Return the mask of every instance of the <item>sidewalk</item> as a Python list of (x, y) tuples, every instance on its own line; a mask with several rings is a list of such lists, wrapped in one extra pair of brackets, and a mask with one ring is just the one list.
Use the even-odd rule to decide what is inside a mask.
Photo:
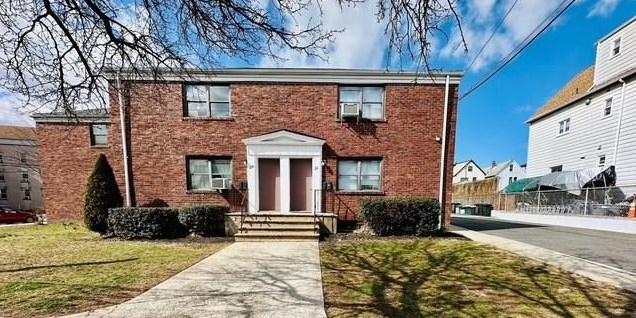
[(613, 217), (557, 215), (550, 215), (534, 214), (515, 212), (509, 212), (497, 210), (492, 212), (492, 218), (503, 220), (538, 224), (551, 225), (598, 230), (632, 234), (636, 234), (636, 219)]
[(555, 266), (563, 270), (587, 277), (593, 280), (606, 283), (634, 292), (636, 292), (636, 273), (634, 273), (616, 268), (547, 249), (505, 238), (465, 229), (451, 231), (474, 241), (486, 244)]
[(326, 318), (324, 304), (318, 242), (239, 242), (233, 244), (199, 263), (165, 281), (141, 295), (122, 304), (89, 312), (68, 316), (73, 318), (86, 317), (119, 317), (123, 318), (152, 317), (262, 317), (293, 318), (297, 317)]

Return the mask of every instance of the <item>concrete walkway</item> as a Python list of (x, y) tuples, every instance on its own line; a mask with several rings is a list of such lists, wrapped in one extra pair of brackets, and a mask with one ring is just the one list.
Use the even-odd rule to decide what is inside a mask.
[(582, 216), (570, 215), (548, 215), (514, 212), (498, 211), (496, 210), (492, 212), (492, 218), (508, 221), (560, 226), (588, 229), (594, 230), (616, 232), (621, 233), (636, 234), (636, 219), (623, 217)]
[(310, 317), (325, 317), (318, 242), (238, 242), (233, 244), (135, 298), (122, 304), (90, 312), (73, 315), (68, 317), (123, 317), (127, 318), (146, 317)]

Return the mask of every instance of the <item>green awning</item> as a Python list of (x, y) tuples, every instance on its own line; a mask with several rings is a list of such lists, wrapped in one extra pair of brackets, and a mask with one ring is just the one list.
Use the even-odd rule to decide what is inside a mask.
[(503, 193), (518, 193), (526, 191), (536, 191), (539, 186), (539, 180), (538, 176), (533, 178), (529, 178), (521, 179), (511, 183), (503, 189)]

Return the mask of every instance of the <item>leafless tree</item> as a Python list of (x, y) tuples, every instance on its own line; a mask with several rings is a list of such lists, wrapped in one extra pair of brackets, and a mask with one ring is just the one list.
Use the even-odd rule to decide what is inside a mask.
[[(320, 7), (322, 0), (139, 0), (129, 2), (116, 0), (3, 0), (0, 6), (0, 88), (25, 96), (28, 102), (72, 115), (79, 105), (106, 106), (104, 71), (108, 69), (151, 70), (158, 74), (160, 69), (214, 68), (223, 65), (223, 58), (241, 59), (247, 61), (256, 56), (281, 59), (277, 52), (288, 49), (318, 58), (327, 58), (327, 46), (341, 30), (325, 29), (319, 16), (304, 25), (299, 25), (299, 18), (316, 6)], [(406, 58), (430, 70), (430, 37), (442, 32), (448, 22), (461, 30), (454, 0), (325, 0), (337, 1), (342, 5), (355, 5), (359, 2), (377, 1), (377, 23), (385, 23), (389, 50), (401, 59)]]

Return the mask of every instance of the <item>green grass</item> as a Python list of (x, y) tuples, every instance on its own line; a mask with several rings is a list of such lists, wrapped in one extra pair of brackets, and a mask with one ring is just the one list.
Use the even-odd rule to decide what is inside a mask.
[(211, 242), (203, 240), (152, 241), (154, 242), (106, 240), (80, 226), (49, 225), (11, 228), (0, 228), (0, 317), (30, 317), (72, 313), (119, 303), (135, 296), (226, 246), (228, 242)]
[(321, 256), (327, 313), (329, 317), (543, 317), (636, 317), (636, 298), (634, 294), (560, 271), (555, 268), (493, 248), (462, 240), (419, 239), (414, 240), (360, 241), (338, 242), (321, 244)]

